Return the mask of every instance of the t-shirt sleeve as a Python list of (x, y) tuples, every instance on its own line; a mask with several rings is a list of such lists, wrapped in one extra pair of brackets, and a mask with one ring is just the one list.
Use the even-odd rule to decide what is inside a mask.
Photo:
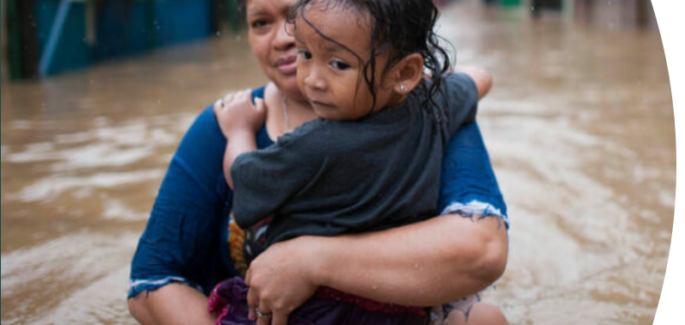
[(236, 158), (231, 169), (231, 174), (234, 184), (233, 211), (236, 223), (243, 229), (254, 225), (265, 217), (272, 216), (292, 197), (308, 185), (323, 163), (323, 156), (317, 148), (315, 134), (299, 137), (288, 134), (278, 139), (277, 143), (267, 148), (242, 154)]
[(466, 123), (473, 122), (477, 113), (478, 99), (478, 91), (475, 83), (471, 77), (463, 73), (452, 73), (445, 78), (442, 82), (441, 88), (447, 109), (448, 119), (448, 133), (450, 138), (454, 136), (459, 128)]

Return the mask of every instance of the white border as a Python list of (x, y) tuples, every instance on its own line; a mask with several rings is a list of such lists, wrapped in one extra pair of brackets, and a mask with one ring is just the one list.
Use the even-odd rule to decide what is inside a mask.
[[(685, 131), (678, 132), (678, 125), (685, 126), (685, 97), (682, 93), (685, 89), (685, 51), (683, 30), (685, 30), (685, 1), (679, 0), (652, 0), (665, 50), (673, 99), (676, 128), (677, 160), (677, 179), (677, 184), (681, 185), (685, 184), (685, 179), (681, 172), (685, 169), (683, 150), (685, 150)], [(685, 192), (676, 185), (676, 197), (675, 216), (673, 232), (666, 275), (655, 319), (654, 325), (680, 325), (685, 324), (685, 245), (683, 241), (685, 234), (683, 215), (685, 211)]]

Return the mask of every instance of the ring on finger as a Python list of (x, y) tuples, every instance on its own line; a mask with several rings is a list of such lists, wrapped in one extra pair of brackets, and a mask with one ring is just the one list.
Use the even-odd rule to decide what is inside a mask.
[(262, 312), (259, 307), (256, 307), (256, 312), (259, 318), (269, 318), (273, 315), (272, 314), (271, 312)]

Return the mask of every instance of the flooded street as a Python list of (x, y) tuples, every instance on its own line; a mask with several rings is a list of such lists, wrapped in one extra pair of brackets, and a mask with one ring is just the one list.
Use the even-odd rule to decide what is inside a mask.
[[(502, 307), (512, 324), (652, 324), (666, 268), (673, 220), (676, 166), (674, 118), (666, 63), (658, 31), (632, 28), (615, 29), (578, 24), (548, 14), (539, 21), (531, 20), (524, 10), (504, 10), (459, 3), (444, 9), (440, 32), (456, 47), (458, 64), (481, 65), (494, 74), (495, 88), (480, 105), (479, 122), (509, 209), (511, 223), (509, 264), (505, 276), (485, 299)], [(129, 264), (169, 160), (194, 116), (225, 92), (261, 85), (266, 81), (243, 36), (226, 35), (209, 41), (189, 44), (40, 81), (2, 82), (2, 201), (1, 238), (2, 324), (135, 324), (126, 309)]]

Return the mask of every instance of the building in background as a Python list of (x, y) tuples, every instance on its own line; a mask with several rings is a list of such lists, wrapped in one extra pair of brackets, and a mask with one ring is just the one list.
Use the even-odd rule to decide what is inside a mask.
[(3, 0), (3, 59), (7, 59), (12, 79), (43, 77), (83, 67), (112, 58), (135, 55), (165, 46), (203, 39), (216, 34), (228, 19), (233, 30), (239, 28), (240, 20), (235, 7), (235, 1), (229, 0)]
[[(211, 37), (224, 29), (238, 30), (243, 23), (234, 0), (2, 0), (2, 75), (17, 79), (44, 77), (85, 67), (114, 58), (132, 56), (162, 47)], [(515, 10), (529, 10), (535, 19), (550, 12), (568, 19), (607, 28), (642, 27), (658, 29), (650, 0), (470, 0), (492, 5), (506, 6)], [(436, 1), (436, 3), (445, 4), (447, 0)]]
[(650, 0), (480, 0), (488, 5), (497, 4), (510, 7), (525, 7), (529, 8), (533, 17), (538, 19), (544, 12), (553, 12), (560, 13), (567, 17), (580, 21), (603, 27), (613, 28), (634, 27), (638, 27), (657, 28), (656, 20)]

